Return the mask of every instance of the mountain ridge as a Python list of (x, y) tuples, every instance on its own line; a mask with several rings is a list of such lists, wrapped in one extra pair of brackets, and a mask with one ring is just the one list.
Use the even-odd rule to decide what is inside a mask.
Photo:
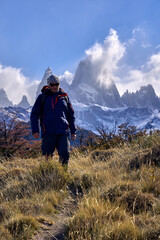
[[(68, 86), (68, 90), (67, 92), (72, 102), (75, 111), (75, 115), (76, 121), (77, 126), (90, 130), (97, 133), (97, 128), (103, 126), (110, 131), (112, 131), (115, 125), (117, 126), (127, 122), (131, 125), (135, 125), (137, 128), (146, 129), (155, 129), (160, 128), (160, 100), (156, 94), (154, 88), (150, 83), (146, 86), (141, 86), (141, 88), (135, 92), (130, 93), (128, 90), (121, 97), (115, 84), (112, 80), (106, 92), (106, 87), (98, 85), (98, 83), (90, 84), (88, 79), (85, 83), (84, 75), (81, 79), (81, 75), (77, 74), (74, 78), (72, 84)], [(3, 116), (4, 112), (8, 112), (10, 114), (16, 110), (20, 111), (19, 118), (25, 121), (29, 121), (29, 115), (31, 110), (31, 106), (24, 111), (22, 107), (17, 107), (22, 105), (19, 102), (19, 106), (12, 105), (11, 107), (2, 107), (0, 112), (0, 116)], [(37, 90), (37, 97), (42, 86), (47, 84), (47, 78), (52, 72), (51, 68), (48, 67)], [(88, 75), (91, 74), (90, 69), (91, 68), (90, 63), (86, 66), (84, 61), (79, 64), (83, 66), (87, 67)], [(65, 87), (67, 82), (64, 78), (60, 83), (60, 87), (62, 87), (66, 92)], [(97, 81), (94, 77), (94, 79), (93, 82)]]

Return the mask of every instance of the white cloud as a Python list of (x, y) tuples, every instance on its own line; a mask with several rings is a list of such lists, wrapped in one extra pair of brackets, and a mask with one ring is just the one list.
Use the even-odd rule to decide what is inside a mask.
[[(149, 58), (144, 60), (143, 64), (136, 67), (134, 63), (133, 64), (133, 57), (143, 54), (151, 48), (149, 43), (147, 43), (147, 38), (145, 32), (141, 27), (138, 27), (133, 30), (131, 38), (125, 42), (120, 42), (117, 32), (113, 29), (111, 29), (109, 35), (105, 39), (103, 43), (96, 43), (90, 48), (85, 51), (87, 58), (89, 62), (92, 66), (92, 73), (91, 77), (95, 78), (98, 82), (100, 84), (107, 87), (114, 81), (121, 95), (128, 89), (130, 92), (134, 92), (139, 89), (143, 85), (152, 84), (154, 88), (157, 95), (160, 96), (160, 56), (159, 45), (153, 50), (158, 52), (151, 55), (151, 52)], [(8, 66), (4, 66), (0, 64), (0, 88), (4, 88), (9, 98), (14, 104), (18, 104), (24, 94), (27, 95), (29, 101), (32, 106), (35, 100), (36, 91), (40, 81), (36, 80), (32, 80), (27, 77), (23, 74), (21, 69)], [(75, 75), (70, 72), (65, 70), (64, 74), (60, 75), (59, 77), (61, 81), (65, 81), (70, 85), (72, 82)], [(125, 55), (130, 55), (131, 62), (129, 62)], [(139, 40), (139, 46), (137, 44)], [(135, 55), (132, 55), (134, 51)], [(137, 61), (137, 57), (134, 60)], [(129, 50), (132, 48), (132, 51)], [(138, 48), (138, 51), (135, 50)], [(143, 50), (141, 53), (141, 49)]]
[[(137, 44), (138, 46), (138, 43), (140, 47), (144, 48), (148, 48), (152, 46), (149, 39), (148, 35), (146, 33), (145, 28), (145, 24), (144, 26), (143, 24), (133, 29), (132, 34), (132, 36), (126, 43), (127, 46), (132, 46)], [(136, 47), (137, 49), (137, 46)]]
[(127, 71), (125, 77), (121, 78), (119, 82), (117, 82), (117, 86), (121, 94), (123, 94), (126, 89), (127, 91), (127, 89), (131, 92), (133, 92), (137, 90), (142, 86), (144, 86), (150, 84), (154, 87), (155, 91), (158, 96), (160, 95), (160, 52), (159, 52), (156, 54), (152, 55), (146, 63), (143, 66), (142, 65), (140, 70), (134, 69)]
[(147, 43), (142, 43), (142, 45), (140, 45), (144, 48), (147, 48), (153, 46), (151, 44)]
[(107, 87), (112, 83), (113, 78), (114, 74), (118, 69), (118, 64), (119, 62), (123, 57), (125, 53), (125, 46), (119, 41), (117, 33), (114, 29), (110, 29), (110, 33), (109, 34), (105, 39), (103, 43), (104, 44), (97, 43), (92, 47), (85, 51), (93, 66), (93, 70), (96, 75), (96, 78), (100, 85), (103, 85)]
[(33, 105), (34, 104), (36, 96), (36, 92), (39, 85), (41, 81), (39, 80), (35, 80), (30, 83), (29, 82), (27, 86), (28, 100), (31, 105)]
[(70, 85), (72, 83), (74, 76), (75, 75), (70, 72), (66, 70), (63, 75), (61, 75), (60, 74), (59, 79), (63, 81), (63, 80), (67, 80), (65, 81)]
[(152, 84), (154, 88), (157, 95), (160, 96), (160, 52), (152, 55), (141, 65), (136, 68), (133, 62), (133, 65), (129, 64), (126, 58), (123, 57), (128, 53), (131, 54), (130, 48), (136, 43), (134, 50), (135, 52), (137, 47), (139, 51), (136, 52), (137, 56), (143, 54), (145, 50), (144, 49), (151, 47), (151, 44), (147, 43), (147, 35), (144, 30), (142, 26), (135, 28), (132, 32), (132, 37), (128, 41), (121, 43), (116, 31), (111, 28), (109, 35), (105, 39), (103, 43), (95, 43), (90, 49), (86, 50), (86, 54), (92, 63), (93, 65), (93, 71), (97, 72), (97, 79), (99, 83), (104, 85), (108, 87), (113, 79), (121, 95), (128, 89), (130, 92), (134, 92), (140, 88), (140, 87), (148, 84)]
[(14, 103), (12, 104), (17, 104), (20, 102), (23, 95), (26, 95), (30, 104), (33, 104), (34, 99), (36, 90), (39, 83), (40, 82), (35, 80), (31, 82), (28, 77), (24, 76), (20, 68), (16, 68), (9, 66), (3, 66), (1, 63), (0, 66), (0, 88), (3, 88), (6, 92), (9, 99), (10, 100)]
[(96, 44), (84, 52), (89, 56), (91, 56), (92, 61), (96, 61), (100, 59), (102, 57), (103, 53), (103, 46), (102, 48), (101, 44), (97, 43), (94, 43)]

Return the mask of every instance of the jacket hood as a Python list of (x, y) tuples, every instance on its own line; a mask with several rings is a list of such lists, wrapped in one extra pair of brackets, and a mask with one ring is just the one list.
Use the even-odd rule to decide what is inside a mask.
[[(42, 94), (44, 92), (47, 94), (53, 94), (53, 92), (49, 89), (48, 85), (47, 85), (43, 86), (43, 88), (41, 90)], [(62, 94), (67, 93), (61, 88), (60, 87), (58, 92), (55, 93), (59, 95), (60, 94)]]

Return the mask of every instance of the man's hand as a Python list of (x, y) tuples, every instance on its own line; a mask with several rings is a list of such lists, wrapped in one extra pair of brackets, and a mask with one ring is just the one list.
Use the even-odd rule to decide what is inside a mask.
[(76, 138), (76, 134), (71, 134), (71, 140), (75, 140)]
[(39, 135), (40, 137), (39, 132), (36, 133), (34, 133), (33, 136), (34, 138), (39, 139)]

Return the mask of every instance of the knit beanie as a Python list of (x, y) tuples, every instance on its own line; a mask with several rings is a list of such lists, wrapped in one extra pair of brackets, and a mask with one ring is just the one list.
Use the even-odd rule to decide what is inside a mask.
[(47, 84), (49, 85), (51, 83), (59, 83), (59, 78), (55, 75), (50, 75), (47, 80)]

